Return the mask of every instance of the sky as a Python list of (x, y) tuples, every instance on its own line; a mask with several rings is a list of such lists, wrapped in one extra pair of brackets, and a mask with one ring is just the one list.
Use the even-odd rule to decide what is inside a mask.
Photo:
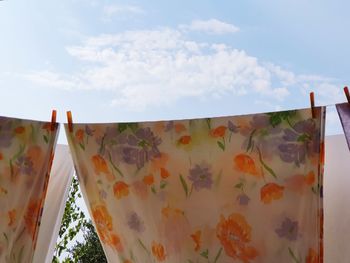
[[(286, 0), (282, 1), (260, 0), (230, 1), (217, 0), (169, 1), (152, 0), (144, 1), (99, 1), (95, 0), (29, 1), (6, 0), (0, 2), (0, 86), (1, 92), (0, 115), (49, 121), (52, 109), (58, 110), (58, 122), (66, 122), (66, 110), (72, 110), (73, 122), (114, 122), (175, 119), (233, 115), (310, 107), (309, 92), (315, 91), (316, 105), (328, 105), (346, 101), (342, 88), (349, 83), (350, 39), (350, 18), (347, 12), (350, 7), (349, 1), (316, 1)], [(327, 134), (341, 133), (338, 117), (333, 107), (328, 107)], [(62, 128), (59, 143), (67, 143)]]

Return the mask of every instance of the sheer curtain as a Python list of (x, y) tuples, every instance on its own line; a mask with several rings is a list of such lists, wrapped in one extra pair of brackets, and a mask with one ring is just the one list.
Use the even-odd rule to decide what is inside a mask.
[(33, 262), (51, 263), (52, 261), (55, 246), (58, 236), (62, 218), (64, 212), (66, 200), (68, 196), (70, 186), (74, 171), (73, 164), (69, 150), (68, 145), (57, 145), (49, 182), (41, 223), (38, 236), (37, 245), (34, 255)]
[(322, 194), (323, 176), (323, 144), (325, 107), (315, 108), (317, 118), (311, 118), (311, 109), (238, 116), (186, 120), (128, 123), (88, 124), (74, 124), (72, 133), (66, 128), (67, 136), (83, 194), (109, 262), (133, 263), (158, 262), (309, 262), (322, 262), (323, 208)]
[(0, 262), (32, 262), (34, 252), (40, 223), (42, 210), (45, 198), (50, 169), (57, 136), (57, 124), (51, 132), (51, 123), (3, 117), (0, 117)]

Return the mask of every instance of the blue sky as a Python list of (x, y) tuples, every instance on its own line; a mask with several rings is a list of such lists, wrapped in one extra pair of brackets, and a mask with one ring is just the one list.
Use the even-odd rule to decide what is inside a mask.
[[(52, 109), (58, 109), (58, 121), (66, 122), (65, 111), (72, 110), (74, 122), (108, 122), (187, 118), (209, 116), (231, 115), (309, 107), (309, 93), (312, 89), (316, 94), (316, 104), (323, 105), (346, 101), (341, 88), (349, 83), (350, 39), (350, 18), (348, 14), (350, 3), (346, 1), (271, 1), (267, 0), (223, 1), (107, 1), (87, 0), (55, 1), (22, 1), (6, 0), (0, 2), (0, 84), (1, 94), (0, 115), (43, 120), (49, 119)], [(331, 106), (328, 113), (327, 134), (341, 133), (336, 113)], [(66, 143), (62, 133), (58, 142)]]

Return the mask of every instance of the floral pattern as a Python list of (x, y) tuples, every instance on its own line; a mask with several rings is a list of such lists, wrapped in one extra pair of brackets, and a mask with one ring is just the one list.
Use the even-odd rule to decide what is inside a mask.
[[(134, 123), (88, 124), (74, 124), (72, 133), (66, 125), (66, 132), (81, 185), (82, 191), (108, 259), (111, 262), (154, 263), (158, 262), (185, 263), (267, 262), (322, 262), (323, 214), (322, 197), (325, 107), (316, 107), (316, 118), (312, 118), (310, 109), (218, 118)], [(31, 166), (29, 161), (27, 165), (29, 171)]]
[(53, 153), (57, 137), (58, 125), (55, 125), (53, 132), (51, 129), (51, 123), (26, 120), (4, 117), (0, 117), (0, 262), (32, 262), (38, 233), (43, 206), (45, 200), (47, 185), (53, 157)]

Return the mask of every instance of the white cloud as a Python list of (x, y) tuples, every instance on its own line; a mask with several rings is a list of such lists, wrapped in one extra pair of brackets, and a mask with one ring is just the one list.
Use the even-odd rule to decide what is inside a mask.
[(235, 25), (220, 21), (216, 19), (211, 19), (209, 20), (196, 20), (192, 21), (190, 25), (180, 25), (180, 29), (184, 30), (195, 31), (199, 31), (208, 33), (213, 34), (218, 34), (235, 33), (239, 31), (239, 27), (235, 26)]
[(113, 5), (108, 5), (104, 6), (103, 10), (104, 12), (107, 16), (111, 16), (119, 14), (123, 14), (127, 13), (134, 14), (144, 14), (145, 12), (141, 7), (134, 5), (125, 5), (111, 4)]
[(330, 96), (337, 100), (341, 95), (340, 91), (330, 79), (314, 75), (299, 75), (271, 63), (262, 63), (256, 57), (250, 56), (246, 52), (221, 43), (213, 44), (206, 42), (200, 42), (189, 39), (187, 35), (180, 30), (168, 28), (160, 28), (155, 30), (133, 31), (128, 31), (121, 33), (87, 38), (81, 45), (67, 47), (67, 52), (76, 60), (82, 62), (84, 66), (82, 70), (68, 75), (52, 71), (32, 72), (24, 77), (42, 86), (55, 88), (70, 89), (105, 90), (111, 93), (111, 104), (125, 107), (134, 110), (142, 110), (148, 107), (169, 105), (183, 98), (204, 98), (208, 97), (223, 98), (229, 95), (242, 96), (249, 94), (254, 94), (254, 98), (261, 101), (268, 100), (280, 104), (293, 93), (305, 94), (315, 87), (320, 87), (316, 91), (323, 101)]

